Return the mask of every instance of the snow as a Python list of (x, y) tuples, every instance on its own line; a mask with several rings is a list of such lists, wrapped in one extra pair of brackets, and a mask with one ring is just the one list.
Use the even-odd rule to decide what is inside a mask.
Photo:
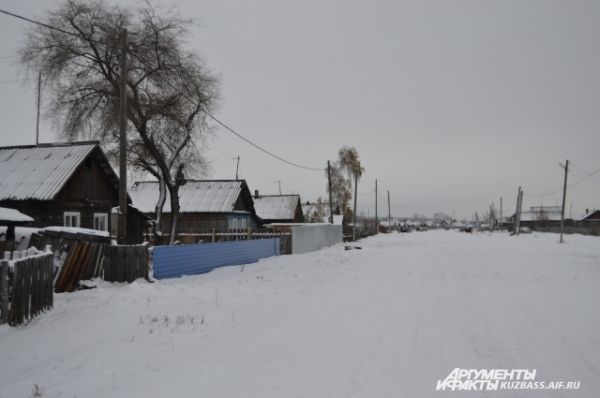
[(558, 235), (534, 233), (517, 237), (502, 233), (465, 234), (454, 231), (431, 231), (407, 234), (383, 234), (358, 242), (362, 249), (345, 251), (342, 244), (308, 254), (271, 258), (243, 267), (228, 267), (203, 275), (148, 283), (141, 280), (129, 285), (98, 282), (95, 289), (55, 295), (55, 308), (21, 328), (0, 327), (0, 397), (27, 397), (37, 384), (42, 397), (163, 397), (167, 396), (254, 397), (408, 397), (480, 396), (435, 391), (436, 381), (445, 378), (454, 368), (501, 369), (537, 369), (538, 380), (582, 381), (580, 391), (517, 391), (496, 396), (557, 397), (593, 397), (600, 389), (600, 289), (600, 245), (597, 237), (566, 236), (567, 244), (558, 244)]
[(0, 207), (0, 220), (4, 221), (15, 222), (32, 222), (33, 218), (20, 212), (17, 210), (8, 208)]
[(56, 232), (64, 232), (74, 234), (81, 234), (98, 236), (105, 237), (109, 237), (109, 231), (105, 231), (83, 228), (75, 227), (53, 226), (49, 226), (51, 227), (46, 227), (42, 230)]

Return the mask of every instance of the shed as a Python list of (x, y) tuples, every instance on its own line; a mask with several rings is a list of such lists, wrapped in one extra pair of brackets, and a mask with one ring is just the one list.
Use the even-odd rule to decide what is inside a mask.
[(263, 224), (282, 223), (302, 223), (305, 221), (300, 199), (300, 196), (296, 194), (290, 194), (286, 195), (255, 195), (254, 200), (254, 208), (255, 206), (257, 216), (262, 220)]

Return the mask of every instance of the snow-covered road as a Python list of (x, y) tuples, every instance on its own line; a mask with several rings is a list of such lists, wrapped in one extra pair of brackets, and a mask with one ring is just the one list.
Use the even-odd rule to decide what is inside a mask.
[(487, 397), (600, 397), (600, 238), (572, 236), (561, 246), (555, 234), (536, 234), (511, 237), (505, 234), (463, 234), (456, 232), (435, 231), (421, 233), (381, 235), (360, 242), (363, 250), (344, 251), (341, 245), (313, 253), (268, 259), (245, 267), (231, 267), (200, 276), (128, 285), (101, 284), (98, 289), (57, 295), (55, 308), (23, 328), (0, 327), (0, 398), (31, 396), (36, 385), (42, 397), (157, 397), (185, 396), (234, 397), (405, 397), (481, 396), (481, 392), (435, 392), (437, 380), (445, 378), (454, 368), (495, 369), (536, 369), (538, 381), (581, 381), (578, 391), (488, 391)]

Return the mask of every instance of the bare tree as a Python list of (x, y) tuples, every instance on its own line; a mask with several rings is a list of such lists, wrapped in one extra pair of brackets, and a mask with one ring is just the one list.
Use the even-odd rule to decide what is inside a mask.
[[(341, 169), (346, 172), (347, 177), (350, 181), (350, 185), (354, 187), (354, 206), (352, 211), (353, 227), (353, 241), (356, 241), (356, 230), (357, 194), (357, 187), (359, 178), (363, 175), (364, 169), (361, 164), (356, 148), (343, 146), (338, 153), (339, 158), (338, 163)], [(354, 182), (352, 185), (352, 178)]]
[(182, 18), (172, 10), (162, 11), (145, 2), (136, 11), (108, 4), (101, 0), (68, 0), (53, 11), (49, 12), (44, 22), (60, 30), (37, 26), (29, 31), (26, 42), (21, 50), (20, 62), (30, 70), (41, 72), (50, 95), (46, 95), (49, 113), (64, 136), (71, 141), (80, 138), (86, 126), (100, 140), (110, 154), (118, 142), (118, 132), (120, 35), (125, 28), (128, 33), (128, 45), (127, 114), (130, 130), (136, 132), (129, 142), (130, 160), (133, 166), (150, 173), (160, 181), (162, 195), (156, 207), (161, 208), (168, 191), (171, 205), (172, 222), (170, 230), (172, 243), (176, 236), (179, 210), (179, 187), (185, 183), (184, 169), (194, 164), (194, 144), (205, 130), (206, 124), (204, 111), (210, 111), (217, 104), (218, 86), (216, 78), (206, 70), (199, 56), (183, 48), (183, 40), (192, 22)]
[[(336, 209), (343, 214), (346, 214), (349, 207), (349, 203), (352, 197), (351, 190), (351, 186), (349, 180), (345, 177), (343, 172), (337, 162), (331, 162), (331, 185), (333, 208)], [(328, 170), (325, 168), (325, 174), (327, 177)]]

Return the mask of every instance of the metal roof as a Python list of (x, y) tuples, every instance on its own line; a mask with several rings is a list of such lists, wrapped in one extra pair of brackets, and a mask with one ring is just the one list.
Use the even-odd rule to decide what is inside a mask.
[(294, 220), (296, 208), (300, 199), (300, 195), (270, 195), (268, 196), (259, 196), (258, 198), (254, 197), (254, 205), (258, 216), (264, 220)]
[[(185, 213), (226, 213), (233, 212), (235, 204), (243, 189), (245, 182), (242, 180), (235, 181), (231, 180), (206, 180), (202, 181), (189, 181), (179, 188), (180, 208), (180, 212)], [(159, 197), (159, 186), (157, 181), (147, 181), (145, 182), (136, 182), (130, 190), (129, 194), (132, 199), (134, 207), (145, 213), (153, 213)], [(167, 198), (163, 209), (163, 213), (170, 213), (170, 199), (167, 191)]]
[(94, 142), (87, 142), (83, 143), (51, 144), (43, 144), (35, 146), (7, 147), (0, 147), (0, 200), (50, 200), (54, 198), (75, 171), (80, 164), (92, 151), (98, 144)]

